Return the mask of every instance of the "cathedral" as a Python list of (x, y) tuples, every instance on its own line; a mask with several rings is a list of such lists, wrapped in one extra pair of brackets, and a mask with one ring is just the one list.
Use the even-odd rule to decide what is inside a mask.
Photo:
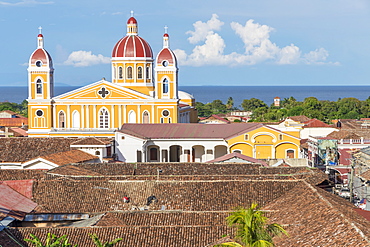
[(169, 36), (166, 31), (163, 36), (163, 47), (154, 60), (153, 51), (148, 43), (138, 35), (138, 22), (132, 15), (127, 22), (127, 34), (116, 43), (112, 52), (111, 63), (112, 77), (111, 82), (104, 79), (58, 96), (54, 96), (54, 70), (51, 56), (44, 48), (44, 38), (40, 30), (37, 39), (37, 48), (32, 54), (29, 60), (28, 73), (28, 91), (29, 137), (113, 137), (115, 131), (125, 123), (192, 123), (197, 122), (197, 112), (195, 108), (195, 99), (189, 94), (178, 90), (178, 66), (176, 57), (169, 45)]

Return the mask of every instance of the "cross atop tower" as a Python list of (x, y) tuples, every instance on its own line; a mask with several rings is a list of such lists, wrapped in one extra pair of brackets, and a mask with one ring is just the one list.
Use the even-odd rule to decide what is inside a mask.
[(40, 25), (38, 29), (39, 29), (39, 34), (42, 34), (42, 27)]
[(166, 34), (168, 30), (168, 27), (166, 26), (164, 28)]
[(134, 15), (134, 11), (132, 9), (131, 11), (131, 17), (135, 16)]

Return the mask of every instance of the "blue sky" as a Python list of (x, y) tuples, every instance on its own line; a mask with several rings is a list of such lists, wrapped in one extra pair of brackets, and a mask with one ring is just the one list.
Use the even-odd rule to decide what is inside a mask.
[(36, 48), (36, 40), (39, 26), (42, 26), (46, 49), (52, 56), (54, 62), (56, 86), (65, 84), (75, 86), (84, 85), (98, 81), (103, 77), (111, 80), (111, 74), (109, 61), (114, 44), (126, 34), (126, 23), (132, 9), (139, 26), (139, 35), (149, 42), (155, 54), (161, 49), (164, 26), (168, 26), (171, 49), (175, 51), (179, 62), (179, 86), (210, 85), (242, 85), (246, 86), (281, 85), (370, 85), (370, 1), (366, 0), (240, 0), (218, 1), (211, 0), (163, 1), (138, 1), (114, 0), (104, 1), (66, 0), (62, 1), (44, 0), (0, 0), (0, 26), (2, 34), (0, 40), (0, 86), (27, 86), (27, 65), (29, 57)]

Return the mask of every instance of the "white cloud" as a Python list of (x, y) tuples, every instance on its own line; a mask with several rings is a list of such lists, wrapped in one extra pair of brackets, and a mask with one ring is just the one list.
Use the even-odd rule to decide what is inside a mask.
[(9, 6), (24, 6), (35, 5), (40, 5), (51, 4), (55, 3), (51, 1), (45, 2), (41, 1), (29, 0), (22, 0), (22, 1), (14, 3), (8, 2), (6, 2), (0, 1), (0, 5)]
[(181, 49), (174, 50), (179, 62), (183, 65), (195, 66), (210, 65), (228, 65), (232, 66), (243, 65), (251, 65), (266, 62), (284, 65), (285, 64), (296, 64), (300, 63), (309, 64), (333, 64), (337, 65), (338, 63), (325, 62), (329, 53), (323, 48), (317, 49), (306, 54), (302, 55), (300, 48), (293, 44), (281, 48), (270, 40), (270, 34), (274, 29), (266, 25), (257, 24), (251, 19), (246, 22), (245, 25), (235, 22), (230, 23), (231, 28), (244, 44), (244, 53), (231, 52), (229, 55), (224, 53), (226, 45), (224, 39), (216, 31), (220, 31), (223, 24), (214, 13), (209, 21), (205, 22), (198, 21), (193, 24), (194, 31), (185, 32), (191, 36), (187, 39), (192, 45), (203, 41), (203, 44), (196, 45), (190, 55)]
[(206, 39), (207, 35), (212, 35), (214, 30), (219, 31), (224, 23), (220, 21), (219, 20), (217, 15), (213, 14), (210, 20), (205, 23), (200, 21), (198, 21), (193, 24), (195, 31), (189, 31), (186, 33), (191, 35), (188, 39), (191, 44), (195, 44)]
[(67, 60), (63, 63), (66, 65), (72, 65), (75, 67), (85, 67), (100, 64), (105, 64), (110, 63), (110, 59), (109, 57), (105, 57), (101, 54), (95, 55), (90, 51), (74, 51), (69, 55)]

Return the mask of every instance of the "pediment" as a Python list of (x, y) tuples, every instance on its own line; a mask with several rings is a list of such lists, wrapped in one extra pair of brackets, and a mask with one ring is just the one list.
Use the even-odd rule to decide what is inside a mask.
[(152, 99), (151, 97), (133, 90), (122, 87), (106, 81), (100, 81), (77, 89), (56, 97), (53, 99), (64, 100), (135, 100)]

